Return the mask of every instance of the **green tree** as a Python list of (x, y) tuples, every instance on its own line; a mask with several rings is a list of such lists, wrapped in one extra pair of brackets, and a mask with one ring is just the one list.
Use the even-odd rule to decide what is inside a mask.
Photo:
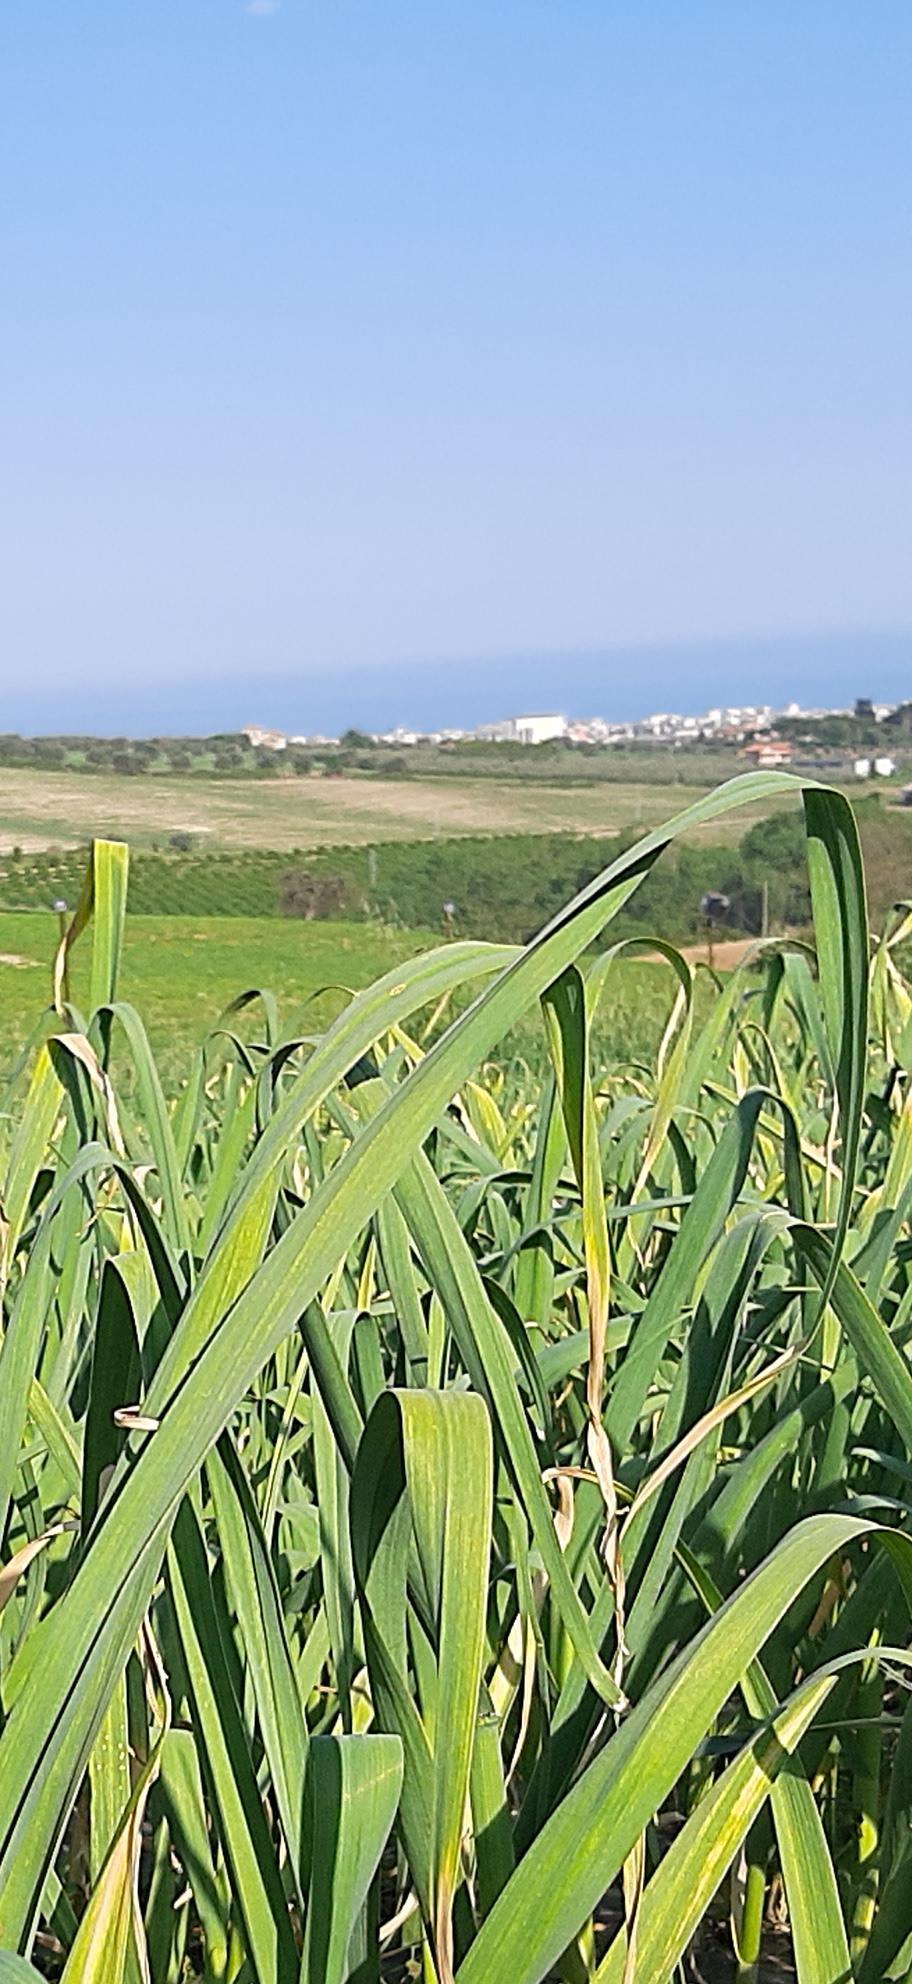
[(770, 920), (773, 925), (802, 925), (809, 920), (811, 911), (807, 871), (805, 831), (801, 814), (797, 810), (775, 814), (755, 824), (743, 838), (740, 847), (741, 862), (746, 878), (759, 889), (766, 888)]

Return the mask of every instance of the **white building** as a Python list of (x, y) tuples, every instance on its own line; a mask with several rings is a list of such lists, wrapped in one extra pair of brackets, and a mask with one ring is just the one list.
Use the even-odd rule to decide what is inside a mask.
[(897, 769), (895, 761), (891, 756), (877, 756), (874, 761), (874, 771), (876, 775), (883, 777), (889, 777), (894, 775)]
[(284, 734), (257, 726), (246, 726), (241, 732), (247, 739), (253, 749), (264, 748), (278, 751), (287, 748), (288, 739)]
[(542, 743), (565, 736), (567, 732), (567, 723), (563, 716), (555, 714), (533, 714), (507, 718), (497, 723), (479, 726), (473, 734), (480, 740), (503, 742), (516, 742), (533, 745)]
[(520, 716), (513, 719), (514, 734), (518, 742), (531, 745), (541, 744), (564, 736), (567, 728), (566, 720), (563, 716), (556, 714), (533, 714)]
[(861, 779), (866, 779), (870, 776), (871, 770), (871, 762), (869, 758), (865, 757), (855, 759), (853, 768), (856, 778)]

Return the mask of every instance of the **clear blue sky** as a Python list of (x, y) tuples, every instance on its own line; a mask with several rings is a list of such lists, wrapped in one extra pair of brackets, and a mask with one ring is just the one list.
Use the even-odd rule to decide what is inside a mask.
[(200, 728), (257, 719), (301, 727), (353, 720), (475, 720), (527, 702), (622, 714), (655, 705), (698, 708), (727, 688), (746, 697), (912, 693), (912, 124), (912, 5), (892, 0), (361, 0), (4, 0), (0, 30), (2, 478), (1, 728)]

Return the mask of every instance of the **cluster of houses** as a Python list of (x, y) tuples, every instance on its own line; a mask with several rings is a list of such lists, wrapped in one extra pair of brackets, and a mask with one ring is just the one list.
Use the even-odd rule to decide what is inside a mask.
[[(744, 745), (738, 754), (741, 758), (749, 761), (754, 768), (787, 768), (795, 759), (795, 748), (790, 742), (771, 733), (752, 740)], [(873, 777), (889, 778), (896, 775), (897, 765), (893, 757), (888, 755), (879, 755), (872, 757), (856, 757), (852, 762), (852, 769), (856, 778), (863, 780)]]
[[(454, 728), (422, 732), (401, 726), (379, 733), (369, 733), (373, 743), (410, 748), (420, 743), (442, 744), (471, 738), (534, 745), (567, 738), (570, 742), (609, 741), (616, 731), (596, 718), (588, 723), (571, 723), (559, 714), (529, 714), (508, 718), (492, 725), (483, 725), (472, 731)], [(337, 744), (340, 739), (317, 735), (292, 735), (250, 724), (241, 730), (252, 748), (281, 751), (290, 746), (311, 746)]]
[[(422, 733), (402, 727), (371, 735), (374, 743), (406, 748), (421, 743), (441, 744), (473, 739), (537, 746), (552, 742), (611, 745), (627, 742), (658, 742), (675, 747), (704, 740), (723, 741), (738, 747), (740, 757), (756, 768), (788, 767), (797, 758), (794, 744), (776, 732), (775, 714), (770, 706), (735, 706), (711, 709), (697, 717), (660, 713), (630, 724), (612, 724), (601, 718), (569, 720), (557, 712), (520, 714), (468, 731), (453, 729)], [(279, 752), (296, 745), (314, 747), (335, 745), (339, 739), (312, 735), (291, 735), (251, 724), (242, 731), (252, 748)], [(890, 755), (856, 756), (851, 766), (858, 780), (894, 777), (898, 766)], [(779, 713), (781, 717), (820, 716), (828, 712), (803, 711), (794, 703)], [(840, 769), (847, 769), (840, 758)]]
[[(469, 739), (537, 746), (551, 742), (610, 744), (630, 741), (672, 743), (694, 742), (705, 736), (735, 742), (770, 728), (773, 713), (766, 707), (748, 707), (710, 710), (700, 717), (659, 714), (631, 723), (612, 723), (600, 717), (569, 719), (557, 712), (538, 712), (515, 715), (469, 730), (454, 728), (423, 732), (400, 726), (371, 735), (374, 743), (403, 747), (424, 743), (441, 744)], [(313, 735), (293, 735), (251, 724), (242, 731), (252, 748), (282, 751), (289, 747), (337, 744), (339, 739)]]

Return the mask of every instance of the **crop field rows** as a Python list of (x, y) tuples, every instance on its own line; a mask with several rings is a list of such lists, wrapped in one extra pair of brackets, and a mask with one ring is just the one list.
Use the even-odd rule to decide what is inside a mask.
[[(581, 869), (588, 868), (587, 880), (605, 864), (607, 836), (540, 833), (532, 835), (478, 835), (282, 850), (253, 847), (215, 853), (204, 846), (182, 850), (136, 850), (131, 861), (130, 914), (156, 915), (290, 915), (321, 918), (351, 908), (415, 925), (440, 916), (447, 893), (458, 896), (461, 914), (474, 914), (499, 898), (524, 904), (525, 920), (535, 911), (544, 875), (556, 906), (577, 881)], [(56, 901), (73, 905), (81, 887), (87, 850), (83, 847), (0, 857), (0, 910), (51, 909)], [(310, 901), (299, 886), (306, 880), (312, 884)]]
[[(856, 822), (843, 796), (815, 787), (804, 792), (815, 944), (774, 943), (762, 970), (734, 971), (706, 1005), (684, 956), (654, 940), (673, 1001), (650, 1063), (609, 1053), (599, 1021), (642, 962), (611, 930), (669, 839), (781, 798), (780, 776), (760, 773), (704, 798), (615, 860), (526, 945), (435, 941), (289, 1038), (268, 985), (245, 974), (236, 1008), (202, 1039), (177, 1093), (167, 1100), (141, 1011), (122, 997), (128, 862), (124, 846), (98, 841), (55, 965), (55, 1004), (7, 1087), (1, 1123), (3, 1333), (0, 1362), (0, 1984), (44, 1977), (70, 1984), (382, 1984), (663, 1984), (784, 1974), (807, 1984), (905, 1984), (912, 1974), (909, 1844), (912, 1821), (912, 1369), (912, 996), (901, 973), (902, 915), (870, 942)], [(547, 1047), (536, 1067), (505, 1058), (502, 1043), (535, 1019)]]

